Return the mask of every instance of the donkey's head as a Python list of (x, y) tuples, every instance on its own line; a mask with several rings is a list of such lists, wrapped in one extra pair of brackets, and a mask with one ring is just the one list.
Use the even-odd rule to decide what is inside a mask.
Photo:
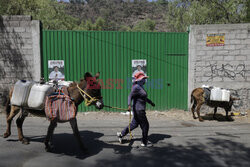
[(84, 97), (85, 95), (84, 99), (89, 101), (92, 99), (88, 96), (97, 99), (90, 103), (90, 105), (95, 105), (97, 109), (102, 109), (104, 107), (103, 100), (101, 94), (101, 87), (97, 80), (99, 78), (100, 74), (99, 72), (93, 77), (88, 71), (84, 76), (84, 82), (87, 84), (84, 84), (85, 86), (84, 90), (88, 95), (85, 94)]
[(235, 100), (240, 100), (240, 98), (236, 97), (234, 97), (230, 96), (230, 99), (228, 103), (228, 106), (226, 106), (228, 109), (228, 111), (231, 111), (232, 109), (233, 104)]

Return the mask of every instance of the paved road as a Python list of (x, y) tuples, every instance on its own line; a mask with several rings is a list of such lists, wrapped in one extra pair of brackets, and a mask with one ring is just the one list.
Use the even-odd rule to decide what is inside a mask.
[[(134, 139), (131, 143), (127, 143), (123, 145), (118, 144), (115, 134), (123, 128), (128, 122), (127, 117), (121, 115), (121, 119), (86, 119), (78, 118), (78, 123), (81, 136), (90, 151), (88, 155), (83, 154), (79, 149), (68, 123), (59, 124), (55, 131), (54, 140), (56, 150), (53, 154), (45, 152), (43, 142), (49, 122), (45, 118), (29, 117), (25, 120), (24, 127), (24, 133), (30, 140), (30, 145), (24, 145), (17, 141), (17, 130), (14, 122), (12, 126), (12, 134), (8, 139), (0, 138), (0, 167), (38, 167), (51, 166), (55, 167), (82, 166), (88, 166), (104, 167), (113, 166), (126, 167), (141, 166), (145, 167), (150, 166), (186, 166), (184, 167), (195, 166), (203, 167), (210, 166), (250, 166), (250, 124), (245, 123), (233, 122), (206, 121), (201, 123), (196, 120), (194, 121), (150, 120), (150, 126), (149, 139), (155, 146), (148, 148), (139, 148), (141, 132), (139, 128), (133, 131)], [(5, 129), (5, 116), (0, 113), (0, 133), (3, 134)]]

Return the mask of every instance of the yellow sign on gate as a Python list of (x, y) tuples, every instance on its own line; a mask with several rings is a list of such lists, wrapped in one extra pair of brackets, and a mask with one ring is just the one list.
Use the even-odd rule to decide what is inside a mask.
[(207, 34), (206, 42), (206, 46), (224, 46), (225, 44), (225, 33), (220, 33), (222, 34)]

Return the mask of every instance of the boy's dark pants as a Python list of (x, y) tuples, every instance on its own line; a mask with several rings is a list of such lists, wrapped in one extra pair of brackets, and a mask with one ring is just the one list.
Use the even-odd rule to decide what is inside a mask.
[[(149, 123), (147, 119), (145, 110), (140, 110), (138, 111), (133, 111), (134, 116), (131, 122), (131, 123), (130, 127), (131, 131), (136, 128), (137, 128), (139, 124), (142, 130), (142, 142), (145, 144), (147, 144), (148, 139)], [(129, 126), (128, 126), (121, 132), (122, 134), (122, 136), (126, 136), (129, 132)]]

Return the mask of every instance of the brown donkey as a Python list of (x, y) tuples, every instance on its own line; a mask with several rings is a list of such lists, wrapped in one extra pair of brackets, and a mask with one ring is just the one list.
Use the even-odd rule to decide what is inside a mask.
[(203, 104), (207, 104), (210, 107), (214, 108), (213, 120), (214, 119), (216, 119), (215, 115), (217, 111), (218, 106), (219, 107), (223, 108), (226, 112), (226, 119), (229, 120), (228, 113), (231, 110), (233, 103), (234, 100), (239, 100), (239, 98), (233, 98), (231, 95), (229, 102), (221, 101), (215, 101), (205, 100), (205, 92), (203, 88), (196, 88), (192, 91), (191, 96), (191, 104), (193, 103), (191, 110), (192, 110), (193, 118), (196, 119), (195, 112), (195, 108), (199, 119), (199, 121), (203, 121), (203, 120), (200, 115), (200, 109)]
[[(10, 100), (12, 96), (13, 91), (13, 87), (9, 94), (9, 98), (8, 98), (6, 106), (7, 120), (7, 127), (5, 135), (4, 133), (4, 138), (10, 137), (11, 133), (11, 123), (14, 117), (21, 111), (21, 113), (19, 117), (18, 117), (16, 121), (18, 132), (18, 136), (20, 141), (24, 144), (29, 144), (29, 141), (24, 137), (22, 129), (22, 126), (25, 119), (28, 114), (26, 113), (30, 113), (37, 116), (44, 117), (46, 116), (44, 110), (32, 110), (28, 109), (22, 110), (22, 108), (18, 106), (14, 106), (10, 104)], [(97, 73), (93, 78), (91, 74), (87, 72), (84, 76), (84, 79), (82, 79), (79, 84), (78, 82), (79, 87), (89, 94), (90, 96), (94, 97), (98, 100), (94, 102), (90, 105), (95, 105), (97, 109), (102, 109), (104, 105), (102, 99), (100, 86), (96, 80), (99, 77), (100, 73)], [(70, 97), (74, 100), (76, 107), (84, 101), (84, 99), (80, 93), (76, 83), (72, 83), (67, 89)], [(57, 119), (54, 119), (50, 121), (50, 123), (45, 140), (45, 147), (46, 151), (51, 151), (52, 147), (52, 143), (51, 140), (54, 130), (57, 125)], [(74, 134), (79, 144), (81, 149), (86, 151), (87, 150), (81, 140), (80, 134), (78, 129), (77, 122), (76, 118), (69, 120), (71, 126)]]

